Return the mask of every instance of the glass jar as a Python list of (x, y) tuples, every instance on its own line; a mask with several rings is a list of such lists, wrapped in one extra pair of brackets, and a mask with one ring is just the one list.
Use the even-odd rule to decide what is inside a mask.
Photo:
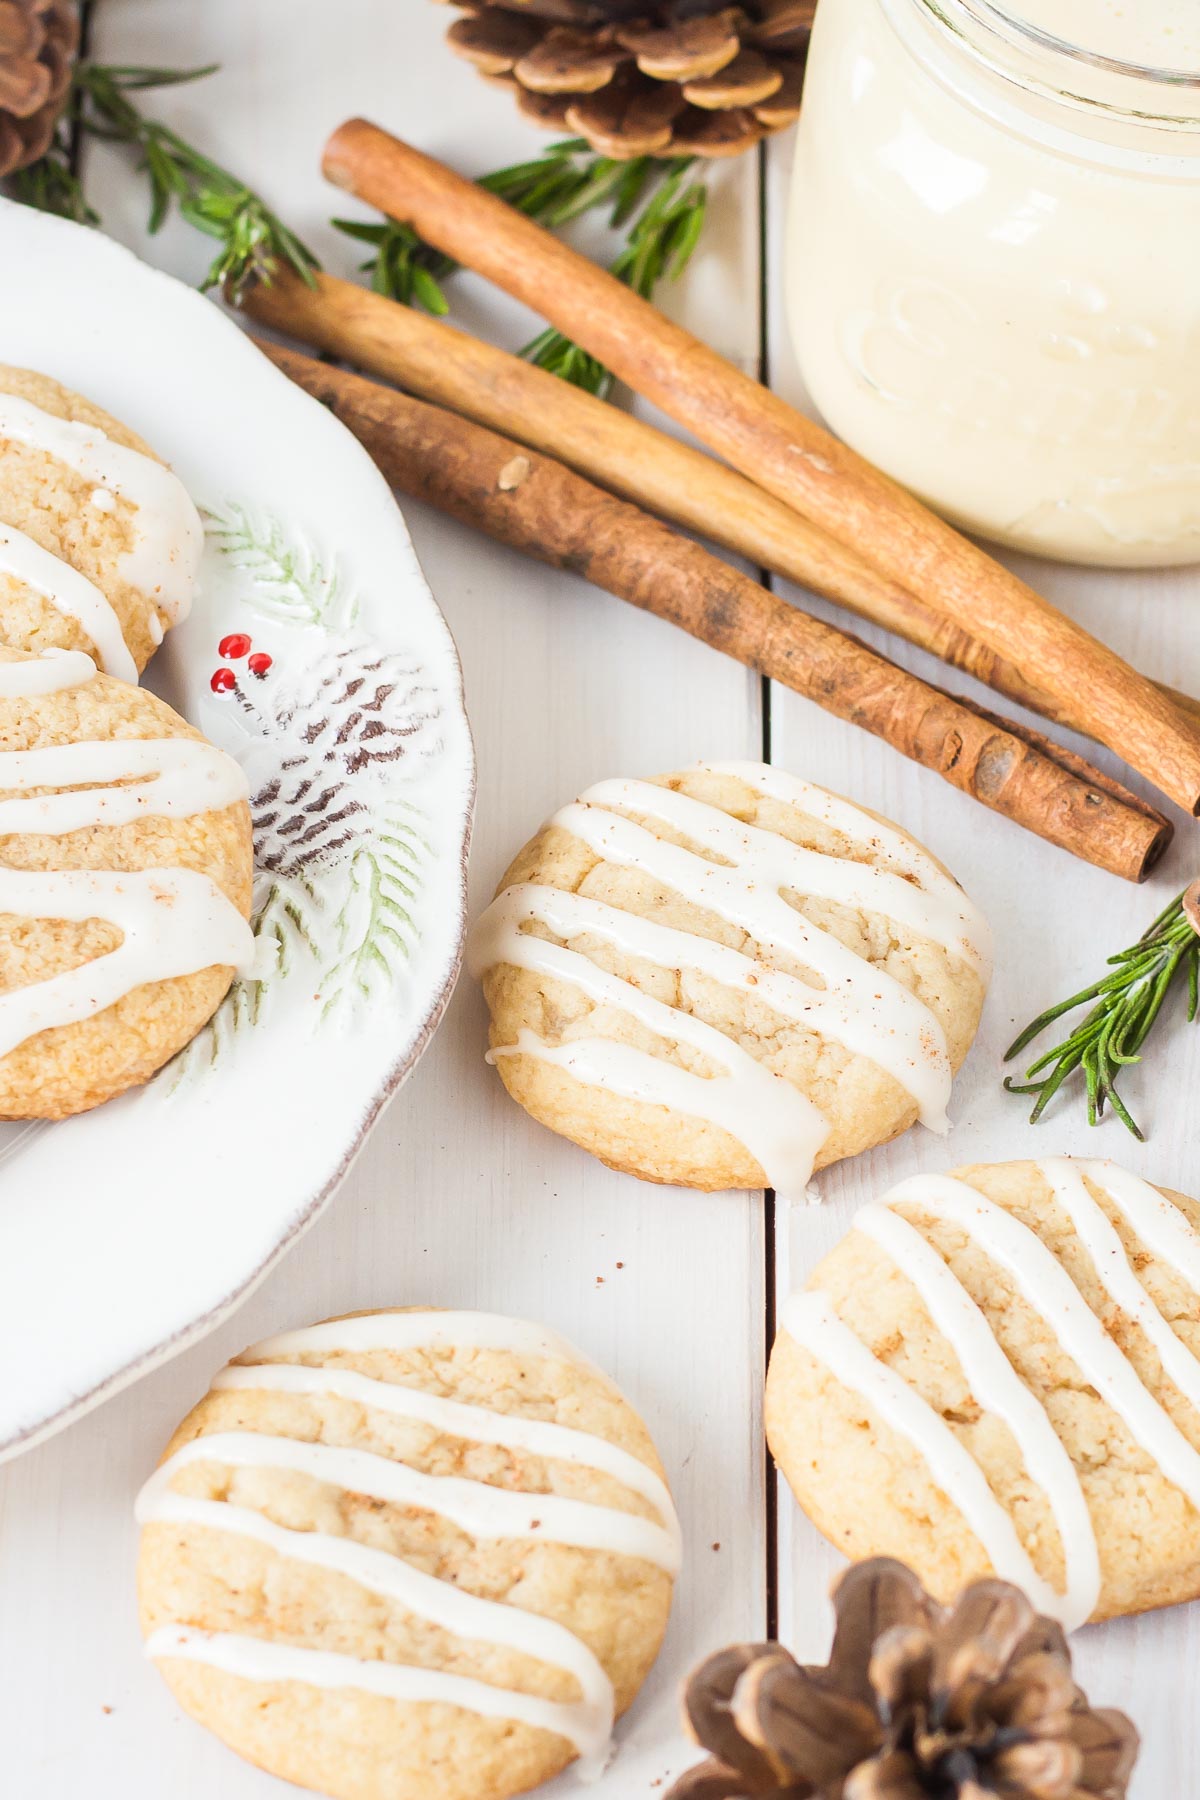
[[(1005, 0), (1004, 9), (988, 0), (820, 0), (809, 60), (792, 196), (788, 259), (789, 316), (802, 372), (816, 404), (837, 435), (957, 523), (1014, 547), (1069, 560), (1139, 566), (1200, 561), (1200, 0)], [(1070, 42), (1086, 30), (1090, 49)]]

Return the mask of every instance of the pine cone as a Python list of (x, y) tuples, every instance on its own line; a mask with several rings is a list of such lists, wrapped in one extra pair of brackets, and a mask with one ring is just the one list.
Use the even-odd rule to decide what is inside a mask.
[(512, 87), (522, 111), (543, 126), (583, 136), (598, 153), (615, 158), (693, 154), (709, 157), (736, 155), (798, 117), (806, 51), (817, 0), (743, 0), (736, 6), (717, 0), (448, 0), (468, 13), (449, 28), (448, 43), (489, 79)]
[(801, 1667), (779, 1644), (739, 1645), (719, 1652), (696, 1668), (685, 1687), (685, 1711), (691, 1732), (713, 1755), (677, 1781), (666, 1800), (986, 1800), (1123, 1800), (1139, 1744), (1136, 1730), (1123, 1713), (1092, 1709), (1072, 1678), (1070, 1653), (1060, 1626), (1038, 1615), (1018, 1589), (996, 1580), (977, 1581), (947, 1610), (936, 1605), (905, 1566), (881, 1557), (852, 1567), (835, 1588), (836, 1632), (827, 1667)]
[(79, 42), (79, 20), (76, 0), (0, 0), (0, 178), (36, 161), (49, 148), (59, 116), (68, 98), (72, 66)]

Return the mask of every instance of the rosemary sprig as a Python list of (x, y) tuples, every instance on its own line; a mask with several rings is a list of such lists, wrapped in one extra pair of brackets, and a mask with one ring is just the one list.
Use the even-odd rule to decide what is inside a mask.
[(268, 282), (279, 265), (288, 265), (310, 283), (317, 259), (253, 189), (167, 126), (144, 115), (131, 94), (199, 79), (213, 72), (216, 65), (187, 70), (82, 62), (74, 71), (71, 100), (49, 152), (14, 180), (17, 198), (84, 223), (99, 224), (70, 161), (72, 130), (137, 149), (150, 186), (149, 232), (160, 230), (174, 205), (189, 224), (218, 241), (220, 246), (201, 284), (203, 290), (220, 286), (234, 302), (253, 280)]
[(1113, 972), (1069, 999), (1049, 1008), (1025, 1029), (1006, 1052), (1005, 1061), (1013, 1059), (1060, 1017), (1082, 1006), (1093, 1005), (1083, 1022), (1061, 1043), (1043, 1054), (1028, 1068), (1024, 1084), (1007, 1077), (1004, 1084), (1009, 1092), (1038, 1094), (1030, 1122), (1036, 1123), (1061, 1087), (1078, 1070), (1082, 1070), (1086, 1086), (1089, 1125), (1097, 1125), (1108, 1104), (1139, 1141), (1145, 1136), (1122, 1100), (1116, 1085), (1122, 1069), (1141, 1060), (1140, 1054), (1173, 986), (1186, 980), (1188, 1023), (1200, 1015), (1200, 885), (1198, 881), (1165, 908), (1135, 945), (1108, 959)]
[(71, 164), (69, 142), (61, 127), (48, 150), (34, 163), (18, 171), (8, 179), (13, 198), (27, 205), (89, 226), (100, 225), (100, 216), (87, 200), (81, 183)]
[[(540, 157), (484, 175), (478, 184), (552, 230), (598, 207), (610, 207), (609, 225), (615, 229), (630, 225), (626, 241), (611, 267), (611, 272), (645, 298), (651, 298), (660, 280), (677, 278), (687, 265), (703, 230), (707, 196), (703, 183), (687, 180), (695, 158), (661, 159), (645, 156), (627, 162), (589, 154), (585, 139), (568, 139), (551, 145)], [(376, 291), (443, 317), (450, 306), (442, 284), (459, 267), (456, 263), (424, 242), (409, 226), (389, 219), (377, 225), (335, 218), (337, 228), (371, 247), (372, 255), (361, 265)], [(600, 362), (551, 326), (522, 348), (521, 355), (578, 386), (603, 397), (611, 385), (612, 375)]]

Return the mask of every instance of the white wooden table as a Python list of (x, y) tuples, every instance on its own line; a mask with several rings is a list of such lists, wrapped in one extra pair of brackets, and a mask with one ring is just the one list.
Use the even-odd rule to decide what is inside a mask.
[[(761, 1434), (761, 1387), (776, 1295), (799, 1280), (873, 1191), (920, 1168), (1054, 1151), (1114, 1154), (1142, 1172), (1196, 1193), (1200, 1171), (1188, 1104), (1200, 1074), (1200, 1030), (1157, 1052), (1153, 1095), (1134, 1079), (1128, 1090), (1153, 1135), (1143, 1148), (1114, 1124), (1089, 1135), (1073, 1103), (1035, 1133), (1000, 1085), (999, 1053), (1030, 1012), (1084, 982), (1200, 864), (1195, 828), (1185, 827), (1161, 878), (1139, 892), (1036, 843), (867, 737), (616, 600), (524, 561), (414, 505), (406, 509), (425, 569), (460, 646), (481, 771), (471, 893), (476, 911), (512, 853), (548, 812), (595, 778), (665, 771), (701, 757), (767, 757), (895, 817), (944, 858), (993, 917), (1000, 966), (979, 1042), (958, 1085), (950, 1144), (918, 1131), (821, 1179), (824, 1207), (779, 1217), (761, 1195), (700, 1195), (653, 1188), (613, 1174), (525, 1118), (483, 1064), (484, 1016), (478, 992), (465, 980), (430, 1051), (385, 1115), (327, 1214), (245, 1307), (214, 1336), (0, 1474), (0, 1789), (8, 1800), (266, 1800), (285, 1791), (183, 1718), (140, 1651), (133, 1594), (133, 1497), (171, 1429), (227, 1357), (258, 1335), (350, 1308), (416, 1303), (493, 1309), (550, 1321), (602, 1362), (646, 1414), (679, 1497), (689, 1551), (667, 1643), (654, 1675), (620, 1732), (620, 1752), (598, 1794), (653, 1795), (691, 1758), (676, 1722), (676, 1685), (697, 1656), (724, 1642), (774, 1631), (810, 1658), (827, 1648), (826, 1587), (839, 1562), (782, 1491), (775, 1502)], [(356, 247), (327, 227), (328, 215), (350, 207), (319, 179), (320, 145), (342, 117), (363, 112), (472, 173), (534, 153), (539, 134), (439, 44), (447, 12), (422, 0), (96, 0), (90, 50), (101, 61), (223, 66), (206, 83), (148, 97), (148, 103), (253, 181), (337, 272), (352, 272)], [(712, 223), (693, 271), (669, 303), (724, 353), (801, 398), (786, 341), (778, 273), (790, 144), (717, 173)], [(1096, 1700), (1126, 1705), (1147, 1742), (1134, 1793), (1142, 1800), (1191, 1791), (1200, 1745), (1191, 1671), (1200, 1655), (1200, 1607), (1081, 1633), (1077, 1660)], [(1116, 577), (1038, 568), (1046, 589), (1150, 672), (1200, 692), (1197, 577)], [(116, 153), (91, 152), (84, 170), (107, 227), (165, 268), (194, 280), (209, 246), (178, 225), (146, 242), (143, 191)], [(454, 287), (457, 317), (509, 346), (529, 333), (517, 309), (465, 279)]]

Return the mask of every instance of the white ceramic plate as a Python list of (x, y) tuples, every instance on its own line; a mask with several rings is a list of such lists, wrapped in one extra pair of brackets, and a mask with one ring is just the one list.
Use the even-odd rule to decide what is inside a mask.
[[(200, 601), (155, 658), (146, 682), (247, 767), (254, 799), (261, 982), (237, 984), (210, 1027), (146, 1088), (61, 1125), (0, 1125), (0, 1458), (34, 1443), (218, 1324), (320, 1212), (388, 1096), (414, 1065), (444, 1009), (460, 963), (474, 767), (455, 648), (421, 573), (395, 500), (364, 451), (325, 409), (293, 387), (213, 304), (96, 233), (0, 201), (0, 361), (49, 373), (125, 420), (173, 464), (208, 520)], [(247, 655), (218, 649), (233, 634), (252, 639)], [(252, 671), (248, 655), (271, 658), (265, 674)]]

